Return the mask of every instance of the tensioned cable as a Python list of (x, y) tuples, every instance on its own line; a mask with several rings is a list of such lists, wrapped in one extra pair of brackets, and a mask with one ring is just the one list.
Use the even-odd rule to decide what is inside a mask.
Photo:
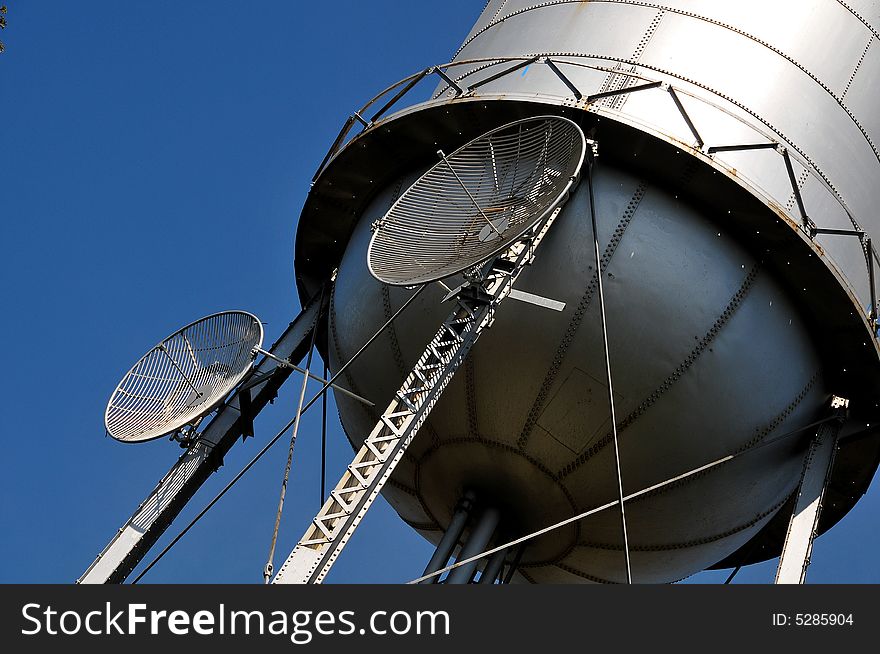
[[(325, 496), (326, 466), (327, 426), (327, 395), (326, 391), (322, 395), (322, 424), (321, 447), (321, 459), (320, 486), (319, 509), (323, 504)], [(327, 363), (325, 361), (323, 375), (326, 379), (328, 371)]]
[[(190, 522), (144, 569), (131, 583), (136, 584), (199, 520), (212, 508), (283, 435), (295, 423), (293, 418), (245, 465), (242, 469)], [(421, 293), (427, 287), (421, 284), (416, 291), (350, 359), (327, 381), (318, 393), (309, 400), (302, 409), (302, 413), (306, 412), (332, 384), (387, 328)]]
[[(616, 507), (621, 500), (614, 500), (524, 536), (500, 545), (431, 573), (410, 581), (406, 584), (416, 584), (454, 569), (492, 555), (500, 550), (522, 544), (535, 538), (610, 508)], [(838, 419), (835, 415), (823, 419), (728, 455), (677, 476), (635, 492), (623, 498), (624, 502), (632, 500), (733, 460), (745, 454), (770, 445), (781, 440), (801, 433), (806, 430), (832, 420)]]
[[(743, 564), (738, 564), (722, 584), (726, 585), (731, 584), (736, 575), (742, 570)], [(758, 544), (758, 540), (754, 539), (751, 545), (745, 553), (743, 559), (748, 560), (752, 555), (756, 549)]]
[(598, 293), (600, 309), (603, 344), (608, 391), (608, 398), (612, 428), (617, 481), (618, 485), (620, 510), (627, 583), (632, 584), (631, 565), (625, 512), (617, 426), (613, 393), (613, 385), (609, 349), (603, 281), (603, 275), (595, 206), (593, 176), (594, 157), (590, 155), (587, 164), (587, 176), (589, 192), (590, 208), (595, 254)]
[[(727, 585), (732, 584), (733, 580), (743, 567), (745, 565), (741, 563), (735, 567), (723, 583), (723, 585)], [(743, 556), (743, 560), (749, 560), (756, 549), (758, 544), (758, 540), (754, 539), (751, 544), (751, 545), (746, 551)]]
[[(318, 329), (317, 320), (312, 334), (297, 406), (289, 447), (287, 459), (282, 481), (278, 506), (267, 560), (263, 574), (265, 584), (269, 584), (274, 566), (274, 557), (287, 489), (295, 444), (297, 437), (307, 388)], [(322, 289), (319, 301), (319, 307), (323, 308), (326, 289), (326, 284)]]
[(737, 575), (744, 565), (740, 564), (733, 570), (723, 583), (726, 585), (731, 583), (736, 575)]

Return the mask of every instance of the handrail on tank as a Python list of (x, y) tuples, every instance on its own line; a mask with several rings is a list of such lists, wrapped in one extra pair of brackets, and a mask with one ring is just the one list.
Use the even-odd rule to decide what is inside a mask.
[[(668, 95), (694, 138), (696, 145), (693, 149), (713, 158), (717, 152), (773, 150), (781, 157), (800, 215), (801, 228), (811, 240), (820, 234), (843, 234), (859, 236), (866, 259), (871, 305), (866, 312), (874, 338), (880, 338), (877, 322), (876, 293), (874, 263), (880, 264), (880, 256), (842, 198), (824, 174), (792, 143), (765, 121), (755, 116), (772, 131), (772, 136), (725, 107), (706, 99), (684, 88), (638, 73), (558, 58), (569, 57), (603, 60), (611, 60), (600, 56), (575, 53), (545, 53), (537, 55), (471, 59), (451, 62), (426, 68), (403, 79), (386, 88), (348, 117), (336, 138), (315, 172), (311, 184), (313, 186), (330, 161), (342, 148), (355, 123), (359, 122), (362, 126), (361, 134), (372, 128), (377, 120), (382, 117), (425, 78), (437, 74), (447, 85), (432, 95), (431, 101), (435, 101), (452, 89), (456, 98), (470, 95), (474, 89), (497, 80), (534, 63), (545, 64), (569, 90), (576, 100), (585, 102), (585, 108), (604, 98), (657, 89)], [(722, 112), (746, 126), (767, 141), (758, 143), (743, 143), (708, 146), (679, 98), (679, 93)], [(853, 230), (840, 230), (817, 227), (807, 211), (792, 165), (793, 158), (833, 196), (853, 225)], [(578, 67), (621, 75), (644, 83), (586, 97), (561, 69), (560, 65)], [(495, 66), (511, 62), (517, 63), (470, 86), (459, 84), (468, 76)], [(395, 94), (367, 120), (363, 117), (373, 105), (396, 89)], [(456, 78), (451, 77), (446, 71), (452, 68), (483, 63)], [(714, 90), (701, 86), (700, 88), (730, 104), (730, 100)], [(673, 73), (665, 72), (667, 76), (676, 77)]]

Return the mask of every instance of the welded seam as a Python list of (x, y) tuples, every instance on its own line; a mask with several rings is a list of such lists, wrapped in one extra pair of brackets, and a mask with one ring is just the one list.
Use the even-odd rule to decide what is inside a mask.
[[(415, 462), (414, 471), (414, 489), (420, 505), (426, 517), (441, 529), (442, 529), (439, 521), (429, 508), (423, 497), (421, 485), (421, 470), (422, 462), (421, 458), (417, 458)], [(434, 444), (432, 448), (440, 446)]]
[[(420, 455), (416, 469), (416, 491), (420, 501), (427, 515), (432, 519), (437, 520), (428, 510), (422, 498), (421, 485), (421, 468), (425, 460), (442, 447), (464, 444), (479, 444), (491, 449), (495, 449), (516, 455), (522, 458), (553, 481), (563, 494), (573, 512), (577, 510), (575, 501), (569, 490), (555, 478), (551, 470), (544, 465), (540, 460), (527, 454), (510, 444), (482, 437), (465, 436), (448, 439), (433, 445)], [(571, 552), (581, 536), (579, 524), (575, 523), (573, 526), (575, 530), (575, 537), (567, 548), (555, 558), (532, 563), (536, 566), (551, 565), (565, 558)]]
[(524, 578), (531, 584), (536, 585), (537, 583), (534, 578), (527, 574), (525, 570), (521, 569), (525, 566), (522, 564), (520, 564), (517, 569), (517, 573), (521, 575)]
[(501, 4), (496, 12), (490, 21), (490, 23), (495, 21), (496, 20), (498, 16), (506, 5), (508, 0), (503, 0)]
[[(347, 361), (347, 358), (343, 356), (339, 342), (336, 326), (335, 292), (331, 294), (329, 313), (329, 320), (331, 340), (337, 359), (340, 363)], [(358, 402), (356, 404), (371, 423), (375, 423), (379, 421), (379, 416), (374, 409), (368, 407), (362, 403)], [(343, 373), (349, 389), (356, 394), (363, 396), (364, 394), (359, 388), (351, 374), (350, 369), (346, 369)]]
[[(709, 347), (745, 299), (753, 285), (760, 267), (760, 262), (756, 262), (751, 269), (735, 294), (709, 330), (688, 355), (666, 378), (653, 393), (645, 399), (617, 425), (618, 437), (639, 418), (649, 410), (681, 378)], [(558, 479), (564, 479), (596, 455), (613, 441), (613, 432), (609, 431), (606, 435), (579, 455), (557, 473)]]
[(438, 524), (414, 522), (402, 516), (399, 516), (406, 525), (418, 531), (435, 532), (440, 532), (445, 531)]
[[(820, 373), (816, 372), (790, 403), (766, 425), (755, 428), (754, 435), (751, 439), (735, 450), (732, 454), (737, 455), (759, 444), (769, 435), (781, 426), (807, 396), (819, 379)], [(726, 466), (729, 461), (695, 474), (644, 494), (632, 501), (636, 502), (660, 495), (689, 484), (701, 479)]]
[[(688, 549), (719, 541), (751, 528), (769, 516), (774, 514), (792, 497), (792, 493), (765, 511), (761, 512), (749, 521), (720, 533), (689, 541), (663, 544), (647, 544), (641, 545), (629, 543), (629, 550), (640, 552), (656, 552)], [(589, 549), (595, 549), (609, 551), (623, 551), (623, 546), (615, 543), (601, 542), (579, 542), (577, 547)]]
[[(660, 9), (652, 20), (642, 38), (631, 55), (632, 61), (639, 61), (647, 46), (654, 35), (663, 17), (666, 13), (664, 9)], [(618, 91), (636, 84), (636, 78), (626, 75), (617, 74), (609, 74), (607, 90), (613, 90)], [(609, 108), (616, 111), (621, 111), (624, 105), (629, 98), (629, 94), (623, 94), (603, 99), (599, 101)], [(635, 66), (632, 66), (628, 72), (632, 73), (636, 72)]]
[(847, 10), (855, 17), (862, 22), (865, 27), (869, 29), (875, 38), (880, 39), (880, 34), (877, 29), (874, 28), (871, 23), (849, 5), (842, 0), (837, 0), (838, 4), (839, 4)]
[[(524, 449), (544, 408), (549, 393), (574, 338), (583, 321), (586, 312), (590, 305), (597, 288), (597, 279), (593, 274), (556, 351), (536, 397), (530, 409), (520, 435), (517, 440), (517, 448)], [(601, 262), (602, 269), (606, 271), (623, 236), (636, 213), (647, 190), (647, 183), (641, 182), (636, 189), (627, 206), (611, 238), (604, 251)]]
[[(423, 464), (425, 460), (442, 447), (465, 444), (476, 443), (514, 454), (524, 459), (552, 480), (558, 482), (557, 476), (539, 460), (522, 451), (511, 444), (482, 437), (465, 436), (446, 439), (424, 451), (419, 458), (419, 465)], [(560, 484), (560, 488), (573, 510), (578, 509), (569, 490)]]
[(807, 396), (819, 380), (820, 376), (820, 372), (816, 371), (792, 402), (781, 412), (776, 416), (764, 427), (756, 431), (753, 437), (734, 452), (735, 455), (753, 447), (761, 442), (769, 435), (784, 423)]
[(477, 415), (476, 389), (475, 376), (475, 365), (473, 352), (471, 352), (464, 363), (465, 373), (466, 407), (467, 411), (468, 426), (471, 434), (476, 437), (480, 437)]
[[(775, 126), (750, 108), (729, 96), (722, 93), (711, 87), (692, 79), (662, 68), (646, 64), (640, 63), (641, 67), (654, 72), (669, 76), (702, 89), (716, 96), (737, 107), (757, 120), (777, 135), (784, 141), (789, 149), (799, 154), (810, 166), (829, 188), (837, 201), (844, 208), (851, 223), (856, 230), (862, 229), (858, 222), (852, 215), (839, 191), (827, 175), (805, 151), (797, 145)], [(624, 59), (594, 53), (572, 52), (543, 52), (538, 56), (553, 57), (572, 57), (582, 59), (592, 59), (620, 63), (632, 63)], [(484, 69), (509, 61), (509, 59), (498, 59), (467, 72), (458, 77), (455, 81), (460, 81), (469, 76)], [(601, 69), (610, 72), (614, 69), (610, 69), (569, 62), (565, 62), (593, 69)], [(443, 89), (434, 96), (435, 100), (447, 89)], [(880, 162), (880, 154), (877, 161)]]
[(587, 573), (577, 569), (567, 564), (561, 563), (556, 563), (555, 566), (560, 569), (568, 573), (599, 584), (614, 584), (615, 582), (599, 577)]
[(682, 167), (679, 184), (680, 188), (684, 189), (689, 187), (700, 167), (699, 161), (693, 157), (689, 157), (684, 166)]
[(845, 98), (859, 70), (865, 59), (870, 48), (874, 41), (874, 35), (869, 40), (862, 53), (862, 54), (855, 67), (841, 96), (841, 98)]
[[(434, 522), (420, 522), (409, 519), (402, 515), (398, 514), (402, 521), (412, 528), (423, 531), (443, 531), (440, 526), (429, 512), (425, 514)], [(388, 486), (392, 487), (417, 499), (421, 504), (421, 500), (418, 492), (414, 489), (398, 481), (392, 477), (386, 482)]]
[(405, 493), (414, 497), (418, 496), (417, 492), (412, 488), (404, 484), (393, 478), (389, 478), (386, 483), (390, 486), (395, 488)]

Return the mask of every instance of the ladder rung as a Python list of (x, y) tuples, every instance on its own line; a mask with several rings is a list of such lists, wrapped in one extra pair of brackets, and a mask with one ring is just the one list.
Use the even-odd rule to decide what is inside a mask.
[(400, 428), (391, 421), (387, 416), (383, 415), (380, 419), (386, 426), (387, 428), (399, 437), (401, 434)]
[[(529, 261), (549, 225), (558, 214), (558, 209), (537, 229), (533, 230), (527, 238), (521, 238), (493, 261), (488, 272), (483, 271), (482, 282), (464, 287), (457, 295), (456, 307), (431, 340), (395, 395), (389, 411), (382, 416), (347, 470), (347, 475), (332, 492), (322, 511), (334, 509), (333, 513), (318, 516), (282, 569), (279, 577), (289, 573), (296, 579), (305, 578), (320, 583), (384, 483), (392, 473), (397, 462), (436, 403), (438, 397), (483, 329), (490, 324), (495, 304), (505, 298), (522, 269)], [(318, 551), (303, 552), (302, 546), (318, 546)], [(320, 548), (329, 543), (337, 544), (333, 551)], [(297, 561), (291, 560), (299, 550), (300, 554)]]

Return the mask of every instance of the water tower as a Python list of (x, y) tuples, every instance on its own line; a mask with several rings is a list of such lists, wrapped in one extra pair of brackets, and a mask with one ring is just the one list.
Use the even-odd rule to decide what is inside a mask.
[[(733, 568), (781, 555), (778, 582), (803, 582), (813, 538), (838, 522), (868, 488), (880, 455), (875, 270), (880, 128), (876, 112), (880, 51), (876, 2), (830, 0), (755, 2), (597, 0), (592, 2), (491, 0), (451, 61), (416, 72), (352, 113), (315, 175), (296, 235), (295, 268), (304, 314), (266, 355), (260, 365), (299, 359), (315, 345), (329, 366), (343, 428), (357, 455), (274, 581), (319, 583), (380, 491), (404, 520), (437, 547), (422, 581), (672, 582), (707, 568)], [(249, 394), (283, 378), (245, 380), (203, 431), (191, 430), (183, 492), (135, 515), (83, 580), (122, 580), (206, 475), (218, 438), (201, 441), (230, 405), (236, 412), (215, 430), (236, 438), (264, 403)], [(438, 83), (429, 101), (407, 105), (413, 87)]]

